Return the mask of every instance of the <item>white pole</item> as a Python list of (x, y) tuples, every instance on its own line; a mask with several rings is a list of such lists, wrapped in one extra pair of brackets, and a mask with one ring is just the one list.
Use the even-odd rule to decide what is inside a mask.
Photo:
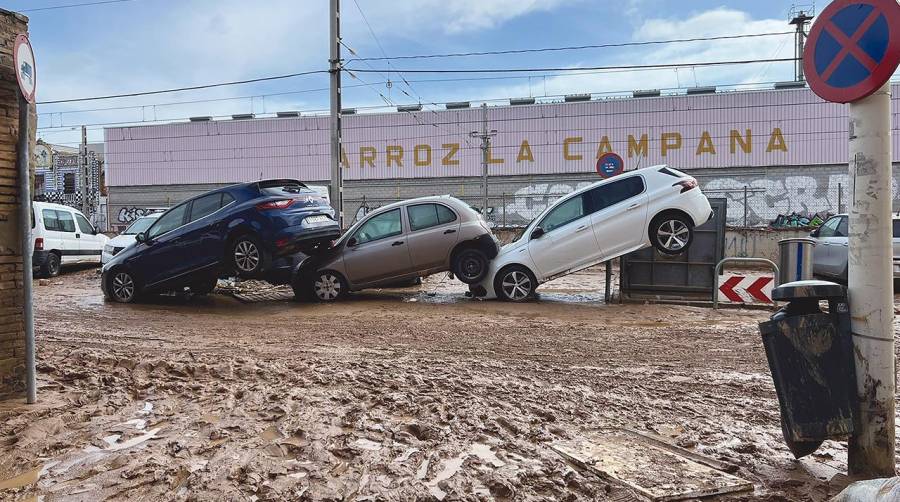
[(850, 177), (852, 197), (849, 226), (848, 286), (856, 370), (858, 406), (856, 430), (849, 443), (849, 471), (852, 476), (869, 478), (895, 476), (895, 364), (893, 326), (892, 213), (892, 177), (890, 124), (891, 114), (890, 85), (886, 84), (874, 94), (849, 105), (850, 129)]
[(330, 0), (330, 31), (329, 35), (330, 55), (330, 71), (331, 91), (330, 98), (331, 142), (331, 202), (336, 214), (339, 225), (343, 229), (343, 183), (341, 167), (341, 98), (340, 11), (340, 0)]

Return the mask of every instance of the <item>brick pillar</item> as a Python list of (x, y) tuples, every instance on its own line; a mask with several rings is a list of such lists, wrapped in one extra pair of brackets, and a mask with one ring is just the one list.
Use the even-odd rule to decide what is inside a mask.
[[(19, 198), (18, 193), (16, 145), (20, 134), (18, 126), (18, 102), (19, 90), (14, 68), (12, 52), (16, 35), (27, 32), (27, 20), (25, 16), (0, 9), (0, 399), (25, 397), (25, 343), (23, 313), (22, 277), (23, 272), (18, 215)], [(36, 115), (32, 105), (31, 130), (26, 132), (33, 146), (35, 139)]]

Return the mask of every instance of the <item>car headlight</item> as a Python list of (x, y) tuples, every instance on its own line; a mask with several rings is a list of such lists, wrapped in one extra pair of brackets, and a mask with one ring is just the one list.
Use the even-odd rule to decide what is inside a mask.
[(114, 248), (112, 245), (106, 244), (103, 249), (105, 253), (112, 254), (113, 254)]

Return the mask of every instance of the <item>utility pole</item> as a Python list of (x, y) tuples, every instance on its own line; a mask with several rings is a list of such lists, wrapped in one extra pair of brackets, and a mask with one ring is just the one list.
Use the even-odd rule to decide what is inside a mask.
[(330, 33), (329, 37), (330, 53), (330, 114), (331, 136), (331, 192), (330, 196), (332, 205), (335, 211), (339, 225), (343, 230), (343, 183), (341, 167), (341, 82), (340, 15), (340, 0), (330, 0)]
[(470, 133), (470, 137), (482, 139), (482, 146), (483, 188), (482, 215), (487, 221), (489, 204), (488, 175), (489, 177), (488, 168), (490, 157), (490, 139), (497, 134), (497, 130), (488, 130), (488, 124), (487, 103), (483, 103), (481, 107), (482, 109), (482, 132), (474, 131)]
[(82, 125), (81, 130), (80, 160), (81, 182), (81, 193), (82, 197), (81, 212), (90, 220), (89, 183), (90, 179), (87, 145), (87, 131), (86, 126)]
[(849, 123), (850, 178), (852, 199), (849, 222), (849, 240), (848, 289), (856, 369), (857, 427), (849, 442), (848, 465), (851, 475), (869, 478), (895, 476), (895, 363), (893, 317), (892, 221), (891, 110), (890, 83), (886, 83), (872, 95), (849, 104)]
[(805, 43), (807, 36), (806, 28), (810, 23), (813, 18), (813, 16), (802, 10), (792, 12), (794, 16), (791, 20), (789, 24), (796, 26), (795, 41), (795, 81), (805, 81), (803, 62), (802, 58), (804, 53)]

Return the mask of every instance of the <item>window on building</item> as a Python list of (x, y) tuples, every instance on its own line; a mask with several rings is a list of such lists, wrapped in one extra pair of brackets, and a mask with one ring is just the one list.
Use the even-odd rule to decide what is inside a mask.
[(66, 194), (74, 194), (76, 190), (76, 180), (75, 173), (64, 173), (63, 184), (63, 192)]
[(45, 190), (45, 175), (41, 174), (36, 174), (34, 179), (35, 189), (35, 194), (42, 194)]

